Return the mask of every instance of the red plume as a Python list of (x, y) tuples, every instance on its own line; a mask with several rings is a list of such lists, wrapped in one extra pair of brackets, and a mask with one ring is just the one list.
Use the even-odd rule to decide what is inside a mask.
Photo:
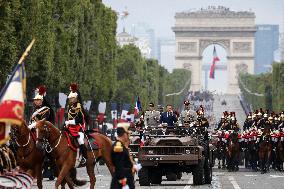
[(70, 86), (71, 91), (73, 92), (77, 92), (78, 88), (78, 84), (74, 83), (71, 83)]
[(39, 95), (44, 95), (46, 93), (46, 89), (45, 85), (42, 85), (37, 88), (38, 90)]

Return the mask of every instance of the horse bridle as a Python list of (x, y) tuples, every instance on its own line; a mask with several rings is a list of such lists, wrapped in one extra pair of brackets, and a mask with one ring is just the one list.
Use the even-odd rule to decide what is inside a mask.
[(41, 142), (42, 143), (44, 148), (47, 153), (51, 153), (54, 149), (56, 149), (59, 144), (61, 140), (62, 134), (61, 130), (60, 132), (60, 136), (56, 139), (55, 138), (55, 142), (57, 140), (56, 146), (52, 147), (49, 141), (50, 137), (50, 130), (46, 124), (43, 125), (43, 130), (46, 134), (47, 135), (43, 134), (40, 137), (39, 134), (39, 130), (40, 129), (36, 128), (36, 140), (37, 142)]
[[(24, 144), (22, 145), (18, 143), (17, 138), (18, 140), (17, 133), (18, 133), (17, 130), (18, 132), (17, 128), (13, 127), (12, 127), (10, 132), (11, 138), (17, 145), (19, 147), (26, 147), (30, 142), (31, 137), (31, 133), (29, 131), (29, 136), (28, 141)], [(22, 136), (24, 135), (19, 135)]]

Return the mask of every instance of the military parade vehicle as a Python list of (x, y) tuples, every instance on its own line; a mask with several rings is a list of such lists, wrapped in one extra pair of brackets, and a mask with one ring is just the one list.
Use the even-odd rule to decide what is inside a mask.
[(193, 184), (197, 185), (210, 184), (212, 179), (213, 152), (213, 148), (205, 139), (197, 125), (186, 125), (180, 126), (176, 126), (170, 129), (165, 125), (159, 127), (148, 129), (145, 134), (146, 141), (144, 146), (141, 147), (138, 152), (138, 161), (142, 164), (142, 168), (138, 173), (140, 186), (148, 186), (151, 184), (161, 184), (162, 180), (162, 176), (166, 176), (168, 181), (175, 181), (182, 178), (182, 173), (192, 173), (193, 177)]

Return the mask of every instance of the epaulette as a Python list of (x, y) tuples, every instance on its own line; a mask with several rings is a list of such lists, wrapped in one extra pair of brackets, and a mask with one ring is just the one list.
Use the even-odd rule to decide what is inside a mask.
[(116, 143), (113, 150), (115, 152), (123, 152), (123, 150), (122, 143), (118, 141), (117, 143), (116, 141)]
[(76, 104), (78, 105), (74, 108), (77, 110), (80, 110), (81, 108), (81, 104), (79, 103)]

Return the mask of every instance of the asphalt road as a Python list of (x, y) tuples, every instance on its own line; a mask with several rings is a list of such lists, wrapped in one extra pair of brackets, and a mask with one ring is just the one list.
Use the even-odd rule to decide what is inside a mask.
[[(238, 172), (229, 172), (225, 170), (220, 170), (216, 168), (213, 169), (213, 180), (211, 185), (195, 186), (193, 185), (192, 176), (191, 174), (183, 174), (182, 180), (176, 181), (166, 181), (164, 177), (161, 185), (153, 185), (149, 187), (142, 187), (139, 185), (137, 175), (136, 178), (136, 188), (139, 189), (153, 188), (154, 189), (209, 189), (209, 188), (216, 189), (269, 189), (284, 189), (284, 172), (276, 172), (273, 170), (266, 174), (260, 174), (260, 172), (253, 172), (249, 170), (245, 169), (241, 167)], [(97, 179), (96, 188), (100, 188), (107, 189), (110, 185), (111, 177), (106, 167), (104, 166), (98, 166), (98, 169), (96, 169)], [(88, 177), (85, 168), (79, 168), (78, 171), (79, 178), (88, 180)], [(54, 187), (54, 181), (49, 181), (45, 178), (43, 183), (44, 189), (49, 189)], [(84, 189), (90, 187), (88, 182), (87, 185), (77, 188)], [(36, 189), (36, 186), (32, 187)]]

